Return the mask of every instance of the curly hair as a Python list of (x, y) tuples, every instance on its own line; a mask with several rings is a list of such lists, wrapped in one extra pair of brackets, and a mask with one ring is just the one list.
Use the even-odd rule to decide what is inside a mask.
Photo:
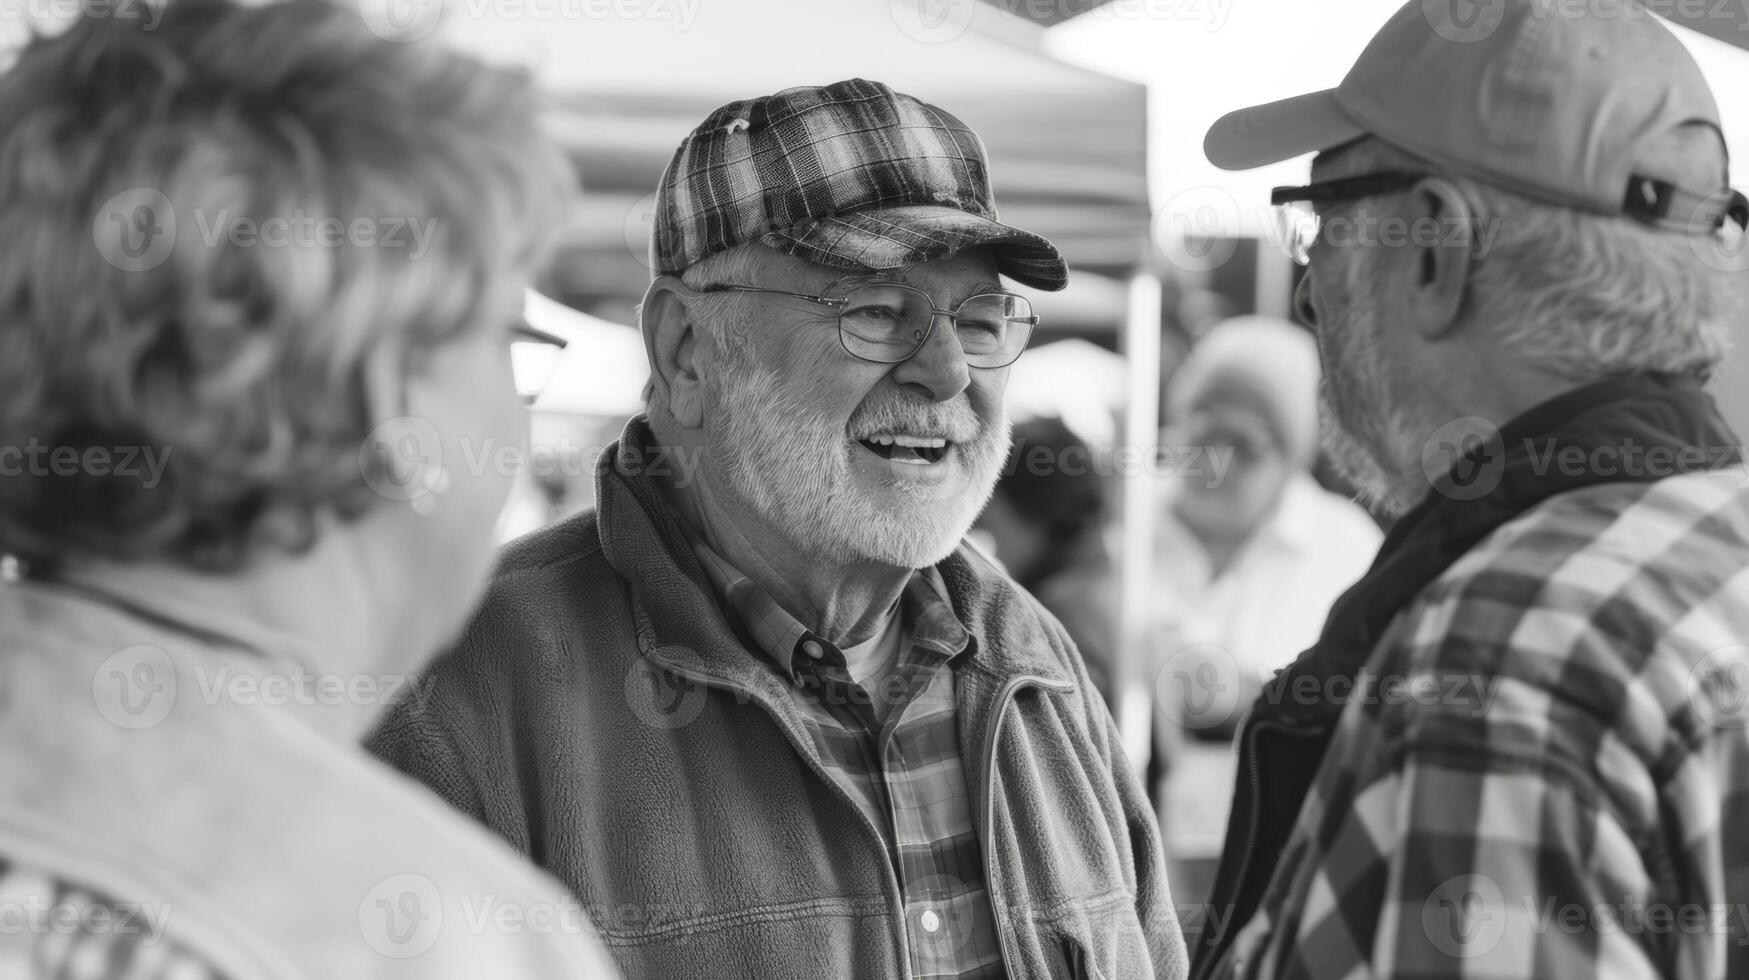
[(47, 447), (63, 453), (156, 451), (165, 462), (155, 481), (134, 470), (0, 467), (0, 550), (37, 567), (76, 554), (128, 561), (162, 559), (213, 571), (237, 567), (260, 545), (307, 549), (321, 513), (353, 518), (372, 506), (370, 462), (358, 450), (380, 419), (371, 418), (366, 365), (384, 360), (416, 373), (433, 347), (494, 324), (519, 304), (521, 283), (547, 253), (559, 204), (576, 189), (576, 176), (561, 151), (540, 134), (538, 96), (524, 75), (492, 69), (431, 43), (400, 43), (371, 35), (356, 12), (325, 0), (242, 6), (227, 0), (176, 0), (156, 22), (86, 16), (55, 37), (35, 37), (0, 81), (0, 305), (0, 451)]

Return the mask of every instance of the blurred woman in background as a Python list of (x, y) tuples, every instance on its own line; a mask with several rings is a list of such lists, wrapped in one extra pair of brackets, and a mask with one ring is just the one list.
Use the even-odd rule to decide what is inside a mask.
[(1241, 317), (1222, 322), (1200, 339), (1173, 380), (1167, 403), (1171, 426), (1164, 445), (1197, 448), (1203, 465), (1167, 483), (1156, 560), (1161, 589), (1157, 638), (1155, 772), (1163, 775), (1162, 823), (1178, 894), (1196, 901), (1207, 889), (1224, 832), (1234, 776), (1231, 740), (1241, 715), (1270, 676), (1314, 643), (1334, 600), (1366, 571), (1383, 537), (1377, 526), (1360, 506), (1319, 486), (1309, 473), (1318, 451), (1318, 353), (1312, 335), (1291, 323), (1263, 317)]
[(564, 892), (430, 793), (366, 756), (355, 742), (465, 622), (493, 564), (492, 531), (513, 475), (490, 462), (499, 447), (521, 445), (525, 424), (510, 369), (507, 334), (573, 177), (561, 154), (538, 135), (528, 84), (422, 43), (395, 43), (367, 33), (355, 10), (315, 0), (246, 8), (221, 0), (180, 0), (142, 17), (84, 17), (58, 36), (32, 41), (0, 85), (0, 546), (21, 573), (0, 587), (0, 902), (26, 915), (0, 935), (0, 973), (80, 977), (610, 976), (585, 924), (569, 930), (469, 926), (566, 908)]

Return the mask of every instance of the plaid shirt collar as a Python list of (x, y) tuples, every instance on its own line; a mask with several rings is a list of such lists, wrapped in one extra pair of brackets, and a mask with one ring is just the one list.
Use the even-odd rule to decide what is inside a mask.
[[(796, 652), (806, 643), (817, 643), (837, 661), (842, 661), (841, 649), (803, 624), (779, 605), (770, 594), (689, 530), (690, 543), (733, 626), (748, 644), (770, 658), (792, 682), (799, 681)], [(947, 596), (946, 588), (935, 568), (915, 570), (905, 587), (896, 608), (906, 635), (906, 658), (919, 653), (933, 653), (948, 661), (971, 650), (970, 634), (957, 617)]]

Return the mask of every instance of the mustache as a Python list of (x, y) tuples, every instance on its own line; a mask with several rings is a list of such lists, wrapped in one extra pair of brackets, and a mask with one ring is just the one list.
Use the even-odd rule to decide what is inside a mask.
[(971, 443), (983, 435), (985, 428), (964, 395), (944, 404), (917, 398), (907, 398), (896, 394), (890, 397), (871, 398), (863, 403), (851, 417), (847, 427), (852, 438), (860, 440), (884, 432), (903, 432), (942, 438), (955, 443)]

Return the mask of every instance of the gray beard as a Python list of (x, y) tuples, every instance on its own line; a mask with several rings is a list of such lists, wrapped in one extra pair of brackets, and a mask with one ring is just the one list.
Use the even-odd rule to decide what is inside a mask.
[(728, 366), (729, 381), (714, 385), (721, 429), (710, 455), (732, 490), (771, 526), (786, 535), (803, 551), (836, 565), (870, 561), (906, 568), (923, 568), (939, 562), (957, 547), (992, 493), (999, 468), (1008, 451), (1008, 424), (1005, 416), (995, 424), (981, 427), (977, 437), (954, 448), (968, 470), (967, 479), (945, 489), (900, 481), (884, 499), (876, 499), (853, 484), (850, 473), (852, 448), (842, 423), (824, 419), (794, 398), (767, 366), (746, 362)]
[(1393, 487), (1393, 482), (1375, 455), (1360, 440), (1343, 428), (1328, 393), (1321, 383), (1319, 400), (1320, 442), (1337, 473), (1354, 488), (1362, 505), (1377, 513), (1394, 518), (1407, 511), (1412, 504), (1403, 500)]
[[(1380, 350), (1378, 315), (1371, 309), (1350, 305), (1330, 320), (1338, 324), (1341, 334), (1325, 334), (1331, 326), (1320, 327), (1319, 343), (1323, 366), (1319, 386), (1320, 442), (1336, 470), (1355, 488), (1364, 506), (1388, 517), (1400, 516), (1421, 499), (1429, 488), (1426, 482), (1412, 479), (1422, 454), (1413, 450), (1415, 427), (1412, 423), (1413, 400), (1393, 385)], [(1342, 268), (1342, 300), (1365, 295), (1369, 287), (1363, 267), (1352, 262)], [(1406, 478), (1397, 464), (1415, 467)]]

